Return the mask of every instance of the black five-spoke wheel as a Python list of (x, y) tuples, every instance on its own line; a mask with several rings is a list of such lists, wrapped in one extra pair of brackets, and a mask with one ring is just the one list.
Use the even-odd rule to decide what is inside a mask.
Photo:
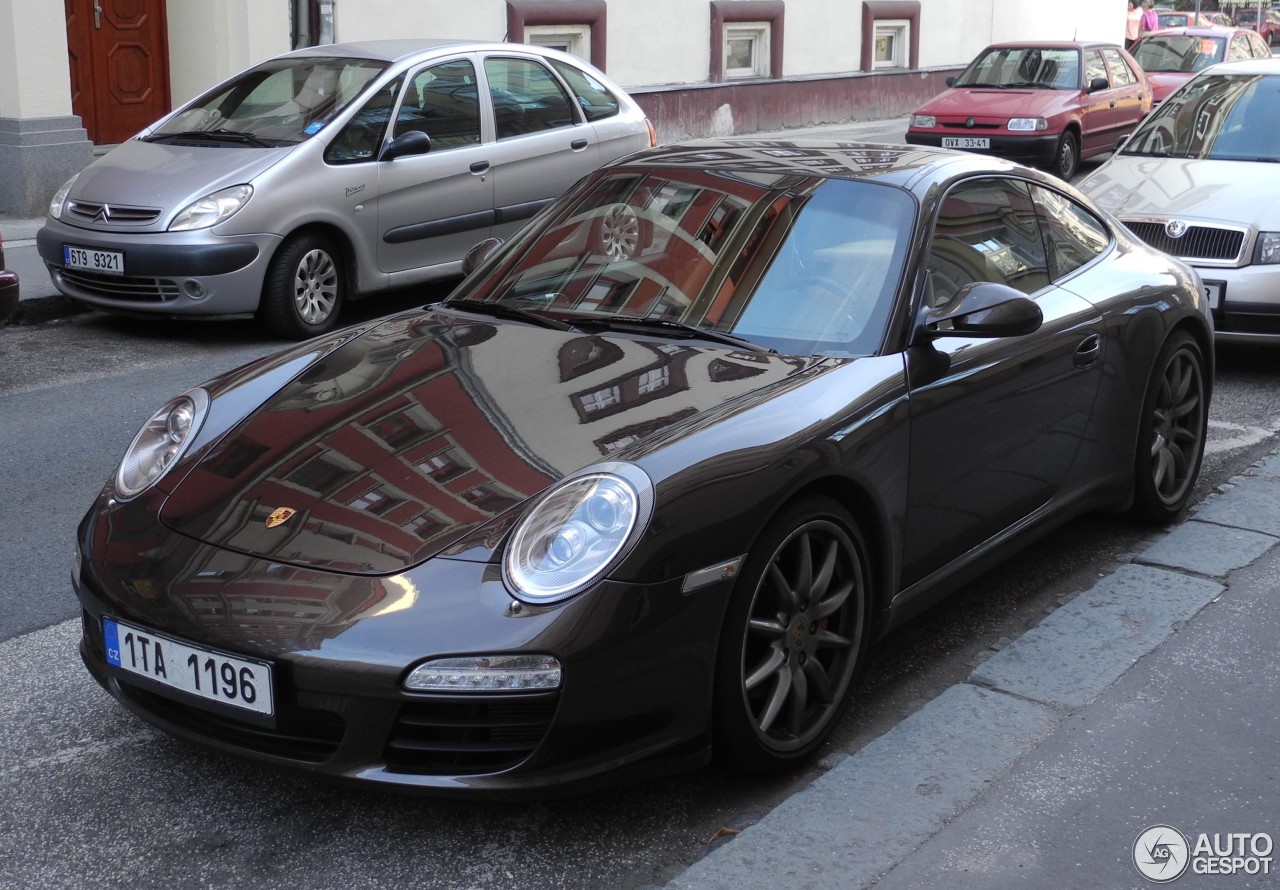
[(1208, 392), (1203, 355), (1196, 341), (1188, 334), (1179, 331), (1166, 343), (1154, 368), (1142, 409), (1142, 423), (1135, 463), (1135, 508), (1144, 518), (1161, 523), (1172, 521), (1186, 506), (1199, 473), (1207, 430)]
[(717, 681), (718, 744), (735, 764), (756, 771), (780, 770), (811, 753), (827, 738), (847, 706), (851, 682), (869, 640), (869, 587), (865, 548), (854, 524), (839, 506), (823, 498), (802, 501), (780, 515), (761, 537), (740, 578), (722, 638)]

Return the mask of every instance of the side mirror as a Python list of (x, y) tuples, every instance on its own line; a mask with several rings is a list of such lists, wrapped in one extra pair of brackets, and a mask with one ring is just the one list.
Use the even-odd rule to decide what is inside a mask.
[(423, 131), (413, 130), (402, 134), (391, 141), (384, 149), (379, 159), (383, 161), (390, 161), (399, 157), (425, 154), (430, 151), (432, 144), (430, 137)]
[(1095, 77), (1089, 82), (1088, 89), (1089, 93), (1108, 89), (1110, 85), (1108, 80), (1104, 77)]
[(1121, 137), (1117, 140), (1113, 149), (1113, 152), (1119, 152), (1131, 137), (1132, 133)]
[(979, 282), (963, 287), (949, 303), (925, 314), (920, 329), (924, 338), (931, 339), (948, 336), (995, 338), (1027, 335), (1038, 330), (1043, 321), (1043, 314), (1038, 304), (1020, 291), (1006, 285), (990, 282)]
[(944, 82), (947, 87), (953, 87), (957, 80), (957, 76), (947, 76)]
[(462, 260), (461, 269), (463, 275), (468, 276), (500, 248), (504, 242), (497, 238), (488, 238), (479, 242), (467, 251)]

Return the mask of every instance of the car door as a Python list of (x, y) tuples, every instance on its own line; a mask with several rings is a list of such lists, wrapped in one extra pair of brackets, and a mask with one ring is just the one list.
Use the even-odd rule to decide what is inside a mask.
[[(1086, 49), (1085, 54), (1084, 82), (1085, 96), (1082, 127), (1081, 150), (1083, 156), (1106, 150), (1115, 143), (1109, 134), (1113, 132), (1116, 120), (1115, 104), (1109, 72), (1100, 49)], [(1100, 81), (1101, 85), (1095, 90), (1094, 85)]]
[(379, 161), (376, 209), (378, 232), (377, 257), (380, 270), (390, 273), (460, 261), (469, 248), (490, 235), (494, 219), (493, 144), (484, 142), (484, 111), (475, 61), (468, 56), (426, 64), (410, 72), (396, 103), (386, 147), (410, 131), (425, 132), (431, 139), (430, 151)]
[(1116, 140), (1132, 131), (1150, 109), (1149, 92), (1142, 76), (1135, 71), (1117, 48), (1103, 48), (1102, 53), (1108, 69), (1112, 86), (1112, 100), (1115, 111), (1114, 129), (1107, 141), (1109, 146), (1113, 146)]
[(494, 137), (488, 156), (495, 189), (494, 197), (496, 214), (494, 236), (508, 238), (540, 209), (588, 172), (599, 166), (598, 137), (593, 127), (586, 122), (564, 85), (539, 58), (492, 53), (483, 59), (486, 93), (492, 109)]
[(1041, 329), (1030, 335), (989, 339), (956, 336), (915, 343), (907, 352), (911, 428), (903, 577), (904, 587), (917, 582), (968, 551), (1015, 527), (1055, 496), (1066, 478), (1088, 425), (1101, 374), (1102, 332), (1100, 312), (1085, 300), (1053, 284), (1044, 235), (1027, 183), (1012, 178), (984, 177), (955, 185), (941, 203), (925, 262), (929, 284), (924, 289), (924, 309), (942, 307), (965, 285), (983, 281), (1000, 282), (1032, 296), (1044, 314)]

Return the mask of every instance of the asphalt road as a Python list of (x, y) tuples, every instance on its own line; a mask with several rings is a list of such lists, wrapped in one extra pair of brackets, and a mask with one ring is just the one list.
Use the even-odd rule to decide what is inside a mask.
[[(749, 779), (712, 769), (591, 797), (526, 805), (452, 802), (376, 794), (274, 773), (211, 756), (152, 731), (118, 707), (87, 676), (76, 657), (77, 614), (68, 579), (74, 525), (110, 473), (139, 424), (168, 396), (277, 346), (252, 323), (145, 323), (90, 313), (39, 326), (0, 328), (0, 459), (7, 486), (0, 504), (0, 597), (0, 797), (0, 888), (95, 886), (549, 888), (636, 888), (661, 885), (823, 771), (821, 760), (801, 775), (774, 780)], [(889, 730), (1073, 595), (1148, 543), (1152, 532), (1111, 516), (1090, 516), (1055, 533), (882, 642), (859, 685), (857, 705), (827, 746), (828, 763)], [(1271, 349), (1221, 351), (1209, 454), (1198, 497), (1219, 485), (1274, 445), (1280, 418), (1272, 397), (1280, 378)], [(440, 295), (413, 293), (363, 307), (364, 312), (389, 311)]]

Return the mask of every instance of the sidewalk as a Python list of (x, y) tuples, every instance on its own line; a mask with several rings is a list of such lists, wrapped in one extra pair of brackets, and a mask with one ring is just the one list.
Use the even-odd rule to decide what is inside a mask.
[(898, 726), (847, 758), (667, 884), (668, 890), (739, 890), (760, 887), (986, 890), (997, 888), (1148, 887), (1136, 859), (1161, 883), (1186, 868), (1178, 884), (1189, 887), (1276, 887), (1280, 837), (1280, 711), (1280, 593), (1280, 454), (1279, 450), (1198, 506), (1187, 521), (1156, 538), (1142, 554), (1067, 603)]

